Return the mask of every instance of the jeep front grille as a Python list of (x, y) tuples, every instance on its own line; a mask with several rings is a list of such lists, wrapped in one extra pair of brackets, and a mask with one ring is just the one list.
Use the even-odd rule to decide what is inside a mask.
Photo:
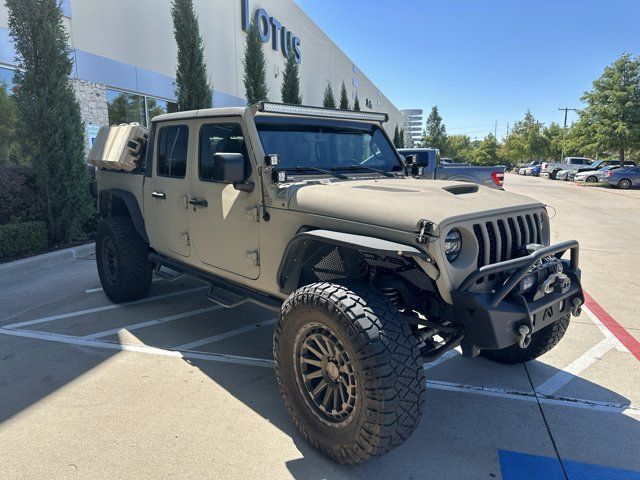
[[(522, 215), (501, 218), (485, 222), (473, 224), (473, 229), (478, 245), (477, 268), (518, 257), (526, 254), (525, 245), (532, 243), (544, 244), (542, 226), (543, 219), (540, 213), (528, 213)], [(481, 279), (478, 283), (482, 283)]]

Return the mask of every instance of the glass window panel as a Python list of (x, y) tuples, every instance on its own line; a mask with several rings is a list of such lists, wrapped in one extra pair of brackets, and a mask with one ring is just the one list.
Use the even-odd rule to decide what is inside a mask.
[(150, 121), (156, 116), (168, 113), (173, 113), (178, 111), (177, 107), (177, 103), (159, 99), (147, 97), (147, 103), (148, 117)]
[(163, 127), (159, 130), (158, 138), (157, 157), (158, 161), (157, 170), (158, 175), (181, 178), (185, 177), (186, 171), (189, 127), (183, 125)]
[(0, 84), (3, 84), (6, 88), (6, 90), (10, 95), (14, 86), (13, 77), (14, 71), (10, 69), (0, 67)]
[(145, 100), (143, 96), (112, 90), (107, 90), (106, 93), (108, 107), (109, 125), (118, 125), (122, 123), (129, 123), (136, 122), (146, 126), (145, 104)]
[(367, 171), (366, 166), (389, 171), (399, 171), (403, 169), (393, 148), (379, 127), (347, 123), (341, 125), (334, 123), (321, 124), (317, 121), (311, 122), (300, 121), (295, 124), (289, 124), (283, 121), (261, 117), (256, 123), (265, 154), (279, 154), (279, 169), (294, 168), (300, 170), (309, 167), (338, 170), (342, 168), (357, 170), (358, 165), (364, 167), (361, 171)]
[(243, 154), (245, 159), (246, 171), (250, 172), (250, 166), (246, 146), (241, 127), (237, 124), (211, 124), (203, 126), (200, 132), (199, 175), (202, 180), (211, 181), (217, 181), (214, 172), (214, 155), (217, 153), (239, 153)]

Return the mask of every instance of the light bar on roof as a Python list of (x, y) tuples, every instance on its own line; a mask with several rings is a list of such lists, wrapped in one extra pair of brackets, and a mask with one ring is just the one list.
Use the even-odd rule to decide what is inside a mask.
[(373, 121), (382, 123), (388, 121), (388, 114), (384, 113), (355, 111), (309, 106), (268, 102), (258, 102), (258, 111), (268, 113), (275, 113), (293, 115), (322, 117), (343, 119)]

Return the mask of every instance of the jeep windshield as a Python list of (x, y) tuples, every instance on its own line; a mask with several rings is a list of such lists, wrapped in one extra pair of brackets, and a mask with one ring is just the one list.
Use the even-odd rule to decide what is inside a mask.
[(390, 176), (390, 172), (404, 173), (404, 168), (395, 150), (380, 127), (356, 122), (314, 119), (288, 118), (261, 116), (256, 119), (256, 125), (265, 155), (279, 154), (278, 170), (286, 170), (295, 175), (314, 174), (334, 172), (365, 173)]

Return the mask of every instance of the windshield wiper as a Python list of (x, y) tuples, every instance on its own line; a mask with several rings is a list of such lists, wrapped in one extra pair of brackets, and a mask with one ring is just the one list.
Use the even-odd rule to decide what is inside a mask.
[(357, 165), (351, 165), (339, 167), (332, 168), (332, 170), (347, 170), (352, 171), (362, 169), (378, 173), (387, 177), (396, 177), (396, 175), (392, 173), (382, 170), (368, 166), (359, 164)]
[(322, 172), (323, 173), (328, 174), (340, 179), (348, 179), (348, 176), (336, 173), (330, 170), (327, 170), (316, 167), (310, 166), (298, 166), (294, 167), (283, 167), (282, 170), (297, 172), (312, 171)]

